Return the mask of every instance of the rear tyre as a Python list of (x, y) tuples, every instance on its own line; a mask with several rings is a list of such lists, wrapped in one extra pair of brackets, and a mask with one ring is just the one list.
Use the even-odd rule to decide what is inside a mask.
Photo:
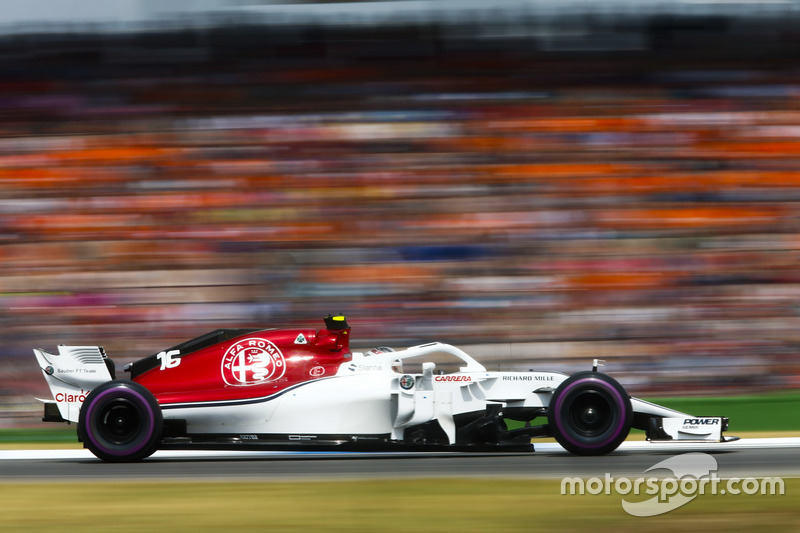
[(137, 461), (149, 456), (155, 451), (162, 435), (163, 421), (161, 410), (152, 393), (140, 384), (130, 381), (109, 381), (95, 388), (87, 397), (81, 409), (78, 426), (78, 431), (85, 447), (102, 460), (112, 462), (128, 462)]
[(628, 436), (632, 423), (633, 415), (630, 397), (619, 383), (608, 375), (591, 371), (575, 373), (561, 383), (554, 392), (548, 411), (548, 422), (551, 432), (559, 444), (567, 450), (577, 455), (603, 455), (615, 450)]

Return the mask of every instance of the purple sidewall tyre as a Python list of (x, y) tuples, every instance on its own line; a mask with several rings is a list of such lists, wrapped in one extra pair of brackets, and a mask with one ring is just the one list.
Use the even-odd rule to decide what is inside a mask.
[(118, 380), (105, 383), (95, 388), (87, 397), (80, 412), (78, 432), (86, 447), (102, 460), (113, 462), (127, 462), (140, 460), (152, 454), (156, 449), (162, 434), (163, 419), (159, 405), (151, 393), (144, 387), (135, 382)]
[(629, 434), (633, 418), (630, 397), (619, 383), (608, 375), (596, 372), (580, 372), (569, 377), (555, 390), (548, 409), (548, 422), (551, 432), (556, 439), (566, 450), (579, 455), (601, 455), (614, 451)]

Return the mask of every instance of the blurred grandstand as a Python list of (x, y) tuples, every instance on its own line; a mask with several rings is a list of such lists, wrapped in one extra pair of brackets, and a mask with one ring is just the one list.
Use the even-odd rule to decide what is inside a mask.
[(0, 21), (0, 277), (0, 397), (0, 425), (36, 423), (31, 398), (48, 394), (30, 351), (62, 344), (101, 344), (120, 365), (218, 327), (316, 324), (328, 311), (347, 313), (358, 349), (439, 340), (459, 345), (495, 369), (585, 370), (596, 356), (636, 395), (744, 393), (800, 387), (798, 318), (800, 231), (800, 38), (797, 2), (746, 3), (694, 2), (655, 3), (513, 2), (455, 10), (446, 2), (277, 3), (197, 2), (193, 14), (165, 11), (153, 2), (128, 0), (126, 14), (96, 12), (94, 18), (52, 10), (54, 20), (30, 19), (24, 6)]

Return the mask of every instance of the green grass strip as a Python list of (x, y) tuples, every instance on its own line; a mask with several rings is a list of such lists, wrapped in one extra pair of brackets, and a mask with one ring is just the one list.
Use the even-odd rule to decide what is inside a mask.
[(46, 444), (73, 443), (77, 442), (76, 425), (72, 425), (53, 423), (52, 427), (34, 428), (13, 428), (0, 430), (0, 445), (29, 444)]
[(721, 397), (657, 398), (641, 398), (667, 407), (698, 416), (729, 416), (729, 433), (757, 431), (800, 431), (800, 393), (788, 392), (764, 395)]
[(1, 505), (0, 528), (3, 532), (51, 532), (68, 533), (165, 531), (192, 533), (210, 531), (263, 532), (411, 532), (518, 532), (547, 531), (613, 533), (628, 531), (656, 533), (724, 531), (728, 533), (762, 530), (767, 523), (771, 532), (796, 531), (800, 518), (800, 479), (786, 479), (785, 495), (703, 495), (674, 511), (651, 518), (636, 518), (623, 512), (620, 495), (562, 495), (560, 480), (419, 479), (307, 482), (166, 482), (42, 483), (0, 484)]

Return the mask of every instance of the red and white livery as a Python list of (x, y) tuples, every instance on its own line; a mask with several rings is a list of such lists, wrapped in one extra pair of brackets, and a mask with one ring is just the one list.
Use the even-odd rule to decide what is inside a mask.
[[(397, 350), (381, 347), (363, 353), (350, 351), (350, 329), (344, 316), (327, 316), (323, 329), (219, 329), (127, 365), (127, 379), (116, 379), (114, 365), (100, 346), (59, 346), (57, 355), (38, 349), (33, 350), (54, 398), (45, 401), (45, 421), (77, 423), (78, 438), (100, 459), (117, 462), (141, 460), (161, 448), (309, 449), (388, 450), (534, 451), (531, 438), (553, 436), (569, 452), (585, 455), (601, 455), (615, 450), (633, 428), (645, 429), (650, 440), (673, 441), (689, 440), (723, 442), (728, 420), (722, 417), (697, 417), (630, 397), (616, 380), (597, 370), (597, 360), (592, 370), (569, 375), (557, 372), (491, 372), (461, 349), (438, 342)], [(518, 429), (509, 429), (509, 420), (520, 421)], [(451, 360), (443, 367), (442, 356)]]

